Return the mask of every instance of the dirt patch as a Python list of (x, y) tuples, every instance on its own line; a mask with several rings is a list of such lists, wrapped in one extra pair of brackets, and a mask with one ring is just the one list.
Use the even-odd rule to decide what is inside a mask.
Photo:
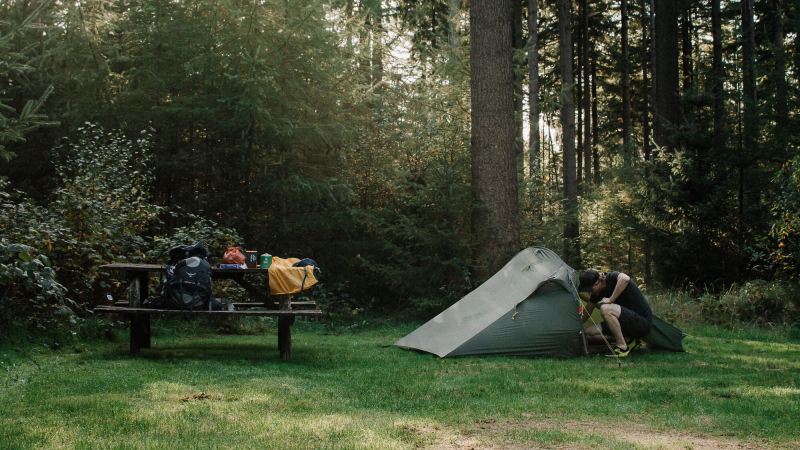
[[(635, 424), (628, 424), (623, 428), (604, 423), (581, 421), (560, 422), (534, 419), (522, 421), (497, 421), (493, 419), (480, 419), (472, 426), (445, 438), (441, 432), (437, 433), (434, 444), (426, 447), (437, 450), (493, 450), (497, 449), (514, 450), (540, 450), (544, 449), (575, 450), (591, 449), (607, 447), (632, 447), (644, 449), (671, 450), (746, 450), (779, 449), (766, 441), (751, 443), (737, 440), (730, 436), (720, 436), (701, 433), (693, 433), (674, 430), (661, 430)], [(424, 429), (417, 430), (424, 433)]]

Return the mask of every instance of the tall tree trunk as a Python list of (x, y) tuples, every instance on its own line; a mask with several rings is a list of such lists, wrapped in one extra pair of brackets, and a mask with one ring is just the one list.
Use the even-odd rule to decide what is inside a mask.
[(524, 64), (523, 53), (525, 45), (523, 34), (523, 9), (522, 0), (510, 0), (512, 3), (512, 35), (514, 78), (514, 107), (516, 130), (516, 150), (518, 155), (522, 155), (524, 151), (523, 126), (523, 89), (524, 75), (523, 70)]
[(683, 80), (683, 90), (688, 93), (692, 88), (692, 75), (693, 69), (692, 52), (691, 29), (691, 14), (690, 7), (687, 3), (682, 10), (681, 21), (682, 60)]
[(753, 16), (753, 0), (741, 0), (743, 59), (743, 93), (745, 97), (744, 106), (744, 121), (743, 138), (744, 146), (741, 150), (739, 161), (739, 219), (743, 220), (746, 207), (745, 192), (745, 171), (749, 161), (757, 152), (755, 145), (755, 135), (757, 128), (757, 89), (755, 72), (756, 68), (755, 53), (755, 34)]
[(656, 143), (664, 150), (669, 151), (674, 150), (670, 128), (679, 123), (680, 117), (679, 84), (679, 62), (678, 25), (676, 3), (672, 1), (656, 0), (654, 4), (655, 8), (655, 27), (653, 35), (656, 63), (653, 70), (656, 87), (656, 94), (654, 98), (654, 107), (657, 114), (654, 117), (654, 133)]
[(776, 123), (778, 138), (778, 152), (785, 162), (789, 160), (788, 141), (788, 114), (786, 71), (786, 65), (783, 20), (783, 10), (780, 0), (772, 0), (774, 41), (775, 53), (775, 72), (776, 90), (775, 103)]
[(562, 138), (564, 193), (566, 203), (565, 207), (568, 211), (568, 217), (564, 232), (564, 243), (563, 260), (568, 264), (574, 264), (580, 258), (576, 243), (578, 238), (579, 226), (576, 214), (577, 202), (577, 193), (575, 147), (575, 119), (572, 42), (572, 37), (570, 23), (571, 16), (570, 12), (571, 0), (557, 0), (560, 56), (560, 65), (562, 81), (563, 103), (561, 115), (562, 125)]
[(583, 80), (584, 84), (583, 93), (584, 126), (583, 130), (584, 136), (584, 150), (583, 154), (584, 158), (584, 180), (587, 186), (592, 183), (591, 172), (592, 152), (593, 146), (591, 140), (592, 121), (591, 116), (591, 99), (590, 94), (591, 90), (590, 65), (590, 48), (593, 44), (589, 34), (589, 26), (590, 6), (588, 0), (583, 0), (584, 4), (583, 31), (584, 40), (583, 53)]
[(479, 241), (477, 258), (487, 264), (478, 271), (487, 277), (493, 274), (518, 252), (520, 243), (520, 227), (518, 213), (516, 167), (516, 132), (514, 110), (514, 79), (512, 57), (511, 9), (508, 0), (476, 0), (470, 4), (471, 106), (472, 132), (471, 138), (472, 156), (472, 189), (479, 206), (472, 211), (472, 228)]
[[(581, 184), (583, 175), (582, 168), (582, 157), (584, 148), (583, 137), (583, 111), (581, 107), (583, 94), (582, 89), (582, 75), (583, 53), (582, 51), (583, 45), (582, 33), (583, 29), (581, 24), (575, 40), (577, 49), (576, 54), (576, 59), (577, 63), (575, 67), (575, 73), (577, 77), (575, 81), (575, 96), (574, 100), (576, 105), (577, 121), (576, 133), (577, 137), (576, 157), (576, 165), (577, 185)], [(578, 14), (579, 21), (582, 25), (582, 10)], [(579, 0), (579, 8), (584, 3)]]
[[(647, 62), (648, 46), (647, 33), (649, 18), (647, 7), (647, 0), (642, 0), (641, 5), (642, 51), (641, 57), (642, 63), (642, 72), (643, 88), (642, 92), (643, 102), (643, 109), (642, 113), (643, 121), (643, 150), (645, 162), (645, 179), (649, 179), (650, 175), (650, 169), (649, 164), (651, 159), (650, 144), (650, 132), (648, 86), (648, 66)], [(652, 251), (651, 245), (652, 234), (648, 227), (645, 231), (644, 249), (643, 247), (645, 260), (644, 277), (645, 286), (650, 286), (652, 281), (651, 268)], [(650, 194), (649, 187), (645, 194), (649, 200)]]
[(460, 25), (459, 26), (458, 16), (460, 8), (460, 0), (448, 0), (449, 21), (448, 30), (448, 43), (450, 48), (453, 49), (460, 45), (461, 38)]
[(723, 87), (724, 85), (724, 72), (722, 55), (721, 18), (720, 0), (711, 0), (712, 8), (712, 28), (713, 64), (712, 68), (713, 72), (713, 79), (712, 90), (714, 98), (714, 145), (717, 151), (721, 150), (724, 146), (722, 140), (723, 135), (724, 107)]
[(383, 15), (382, 0), (373, 0), (372, 11), (372, 77), (373, 85), (376, 85), (376, 93), (382, 90), (380, 86), (383, 79), (383, 24), (382, 19)]
[(529, 41), (528, 45), (529, 69), (529, 137), (530, 153), (529, 158), (530, 176), (537, 184), (541, 179), (541, 174), (537, 172), (540, 164), (540, 130), (539, 123), (540, 119), (539, 104), (539, 85), (538, 30), (538, 0), (528, 0), (528, 19)]
[(623, 159), (625, 166), (630, 166), (631, 162), (631, 147), (630, 143), (631, 113), (630, 104), (631, 100), (630, 93), (629, 49), (628, 40), (628, 9), (627, 0), (621, 0), (621, 19), (622, 41), (622, 80), (623, 106)]
[(597, 57), (595, 53), (591, 60), (591, 70), (592, 110), (592, 160), (593, 180), (594, 184), (600, 184), (599, 156), (598, 148), (599, 140), (599, 130), (597, 84)]
[(367, 84), (371, 83), (370, 53), (369, 32), (371, 25), (371, 14), (367, 3), (363, 1), (359, 3), (359, 13), (364, 17), (364, 23), (359, 32), (359, 41), (358, 46), (359, 50), (358, 57), (358, 69), (361, 76)]

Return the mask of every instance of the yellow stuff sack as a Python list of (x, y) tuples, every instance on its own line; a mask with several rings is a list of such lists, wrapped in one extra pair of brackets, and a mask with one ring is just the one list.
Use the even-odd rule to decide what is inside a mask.
[(299, 267), (292, 267), (293, 264), (300, 261), (300, 259), (294, 258), (285, 258), (273, 257), (272, 263), (269, 269), (269, 282), (271, 295), (294, 294), (307, 289), (315, 285), (318, 281), (315, 276), (313, 266)]

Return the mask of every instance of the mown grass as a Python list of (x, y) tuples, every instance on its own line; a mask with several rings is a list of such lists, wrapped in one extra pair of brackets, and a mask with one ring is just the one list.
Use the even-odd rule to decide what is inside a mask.
[[(335, 325), (300, 321), (293, 327), (293, 361), (279, 360), (274, 327), (261, 325), (268, 333), (257, 335), (222, 335), (205, 326), (191, 327), (168, 320), (154, 322), (153, 348), (131, 357), (124, 331), (116, 342), (89, 342), (75, 350), (52, 351), (36, 345), (25, 349), (41, 368), (9, 346), (0, 347), (2, 378), (0, 385), (0, 449), (56, 448), (152, 449), (174, 448), (399, 449), (449, 445), (468, 434), (479, 443), (503, 441), (504, 445), (631, 449), (637, 445), (597, 433), (579, 433), (567, 426), (544, 429), (515, 429), (497, 435), (502, 423), (585, 421), (644, 425), (655, 430), (705, 433), (757, 444), (761, 447), (792, 448), (800, 445), (800, 340), (782, 333), (755, 329), (731, 331), (715, 327), (694, 327), (685, 341), (686, 353), (642, 352), (624, 361), (621, 368), (610, 358), (596, 357), (571, 360), (488, 358), (443, 359), (389, 345), (418, 326), (352, 321)], [(495, 435), (481, 434), (481, 423), (492, 422)]]

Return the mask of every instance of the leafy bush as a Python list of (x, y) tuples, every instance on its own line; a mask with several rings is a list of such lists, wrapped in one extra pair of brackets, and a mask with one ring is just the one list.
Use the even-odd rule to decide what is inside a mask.
[(796, 283), (772, 282), (761, 280), (749, 281), (741, 286), (733, 286), (718, 294), (706, 293), (698, 299), (702, 312), (702, 319), (710, 323), (733, 327), (744, 325), (751, 325), (770, 328), (788, 328), (796, 324), (800, 318), (800, 304), (796, 299), (800, 293), (800, 288)]
[[(0, 225), (2, 241), (2, 275), (0, 287), (4, 317), (21, 319), (25, 322), (35, 319), (37, 326), (46, 326), (53, 320), (69, 317), (78, 305), (94, 306), (101, 299), (101, 293), (119, 293), (122, 283), (98, 269), (102, 264), (121, 261), (163, 263), (170, 247), (179, 244), (191, 244), (200, 239), (221, 255), (221, 248), (239, 241), (239, 237), (229, 229), (219, 227), (210, 220), (185, 214), (172, 213), (150, 202), (149, 187), (153, 180), (149, 151), (151, 135), (148, 131), (141, 132), (136, 139), (125, 138), (120, 132), (106, 132), (99, 126), (88, 123), (79, 130), (78, 138), (59, 147), (57, 170), (62, 185), (54, 192), (54, 200), (46, 206), (35, 205), (19, 192), (9, 192), (8, 183), (0, 181)], [(159, 214), (173, 214), (188, 225), (161, 234), (155, 227), (161, 223)]]
[(777, 195), (772, 208), (773, 219), (768, 233), (759, 240), (759, 244), (753, 252), (752, 260), (756, 265), (756, 269), (762, 269), (768, 273), (773, 273), (782, 279), (798, 280), (800, 276), (800, 213), (800, 156), (787, 163), (778, 171), (773, 179), (774, 191)]
[(20, 244), (7, 244), (5, 239), (0, 239), (0, 315), (6, 323), (6, 327), (10, 326), (12, 318), (22, 318), (26, 324), (30, 323), (44, 329), (53, 325), (57, 326), (65, 320), (53, 320), (59, 318), (75, 322), (73, 309), (76, 305), (66, 297), (66, 288), (56, 281), (55, 273), (48, 258), (29, 246)]

